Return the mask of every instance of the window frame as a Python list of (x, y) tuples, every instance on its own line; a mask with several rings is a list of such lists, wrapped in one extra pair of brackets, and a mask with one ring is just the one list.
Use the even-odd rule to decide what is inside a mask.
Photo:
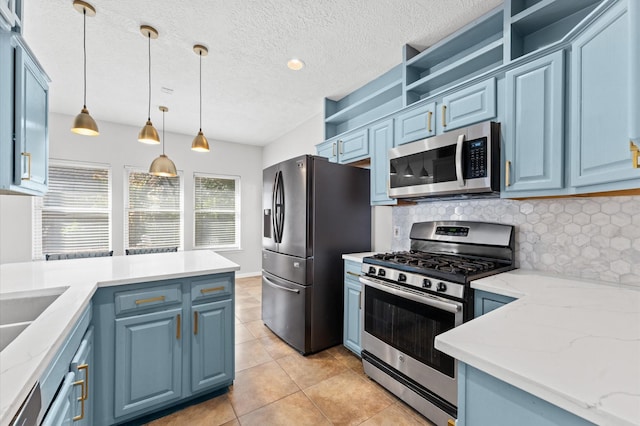
[[(139, 247), (129, 247), (129, 216), (128, 218), (130, 197), (129, 196), (129, 177), (131, 173), (139, 173), (150, 174), (147, 169), (135, 166), (124, 166), (123, 193), (123, 226), (122, 230), (123, 234), (123, 253), (125, 253), (127, 249)], [(180, 232), (179, 238), (178, 251), (184, 251), (184, 220), (185, 216), (184, 199), (185, 194), (184, 187), (184, 174), (182, 170), (178, 170), (179, 184), (180, 187), (179, 196), (180, 207), (179, 211), (180, 215), (179, 232)], [(144, 210), (147, 211), (154, 211), (152, 210)]]
[[(241, 225), (242, 220), (241, 197), (242, 193), (241, 188), (241, 175), (227, 175), (198, 172), (193, 172), (193, 215), (192, 246), (194, 250), (213, 250), (222, 252), (227, 251), (238, 251), (242, 250)], [(213, 211), (211, 210), (198, 210), (196, 207), (197, 203), (196, 196), (196, 178), (203, 178), (218, 179), (233, 180), (236, 182), (235, 187), (235, 206), (234, 211), (236, 220), (235, 223), (236, 240), (234, 245), (228, 245), (220, 246), (212, 245), (200, 246), (196, 245), (196, 214), (200, 211)]]
[[(49, 161), (49, 168), (53, 167), (95, 169), (102, 169), (106, 171), (108, 184), (107, 193), (107, 206), (104, 210), (108, 217), (108, 248), (104, 251), (109, 251), (113, 250), (113, 178), (112, 165), (105, 163), (57, 159), (51, 158)], [(44, 197), (32, 197), (32, 236), (31, 240), (32, 244), (31, 250), (32, 254), (32, 261), (45, 260), (44, 245), (43, 240), (42, 213), (46, 210), (50, 211), (69, 212), (98, 212), (103, 210), (71, 209), (62, 207), (52, 208), (45, 208), (44, 203)]]

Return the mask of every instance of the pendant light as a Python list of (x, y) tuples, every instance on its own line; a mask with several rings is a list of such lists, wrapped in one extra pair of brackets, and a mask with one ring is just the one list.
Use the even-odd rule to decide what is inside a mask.
[(165, 134), (164, 130), (165, 124), (165, 114), (168, 110), (168, 108), (164, 106), (160, 106), (159, 108), (162, 113), (162, 154), (153, 161), (149, 169), (149, 173), (156, 176), (167, 177), (173, 177), (177, 176), (177, 172), (175, 164), (165, 154)]
[(205, 46), (196, 44), (193, 47), (194, 52), (199, 56), (200, 66), (199, 88), (200, 110), (199, 132), (193, 140), (191, 150), (199, 152), (209, 152), (210, 148), (207, 140), (202, 131), (202, 57), (208, 55), (208, 50)]
[(149, 72), (148, 79), (149, 83), (148, 88), (149, 92), (148, 103), (148, 119), (145, 125), (139, 133), (138, 138), (139, 142), (150, 144), (159, 144), (160, 142), (158, 134), (152, 123), (150, 118), (151, 102), (151, 56), (150, 49), (151, 39), (158, 39), (158, 33), (156, 29), (150, 26), (142, 25), (140, 28), (142, 35), (148, 38), (148, 56)]
[(84, 90), (83, 88), (84, 98), (83, 108), (82, 108), (80, 113), (75, 117), (73, 125), (71, 129), (72, 132), (82, 135), (95, 136), (99, 135), (98, 127), (94, 119), (90, 115), (86, 105), (86, 16), (93, 17), (97, 13), (92, 5), (81, 0), (74, 0), (73, 7), (79, 12), (83, 14), (83, 63), (84, 65), (83, 72)]

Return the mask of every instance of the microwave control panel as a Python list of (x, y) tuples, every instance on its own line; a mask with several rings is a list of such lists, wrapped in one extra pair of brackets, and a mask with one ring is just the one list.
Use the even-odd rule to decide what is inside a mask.
[(476, 178), (482, 178), (487, 177), (487, 137), (473, 140), (465, 142), (466, 160), (465, 169), (465, 178), (469, 179)]

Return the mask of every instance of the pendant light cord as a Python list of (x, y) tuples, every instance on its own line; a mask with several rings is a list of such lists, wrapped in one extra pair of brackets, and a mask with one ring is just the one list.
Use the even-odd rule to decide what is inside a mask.
[(162, 114), (162, 152), (164, 156), (165, 154), (165, 112), (163, 109)]
[(84, 77), (84, 97), (83, 108), (86, 109), (86, 74), (87, 76), (86, 69), (86, 8), (83, 8), (83, 61), (84, 67), (83, 71)]
[(148, 120), (150, 121), (151, 98), (151, 59), (150, 48), (151, 36), (151, 32), (148, 32), (148, 64), (149, 68), (148, 77), (148, 90), (149, 94), (148, 101)]
[(200, 121), (199, 125), (200, 129), (199, 129), (201, 133), (202, 129), (202, 79), (202, 49), (200, 49), (199, 52), (199, 70), (200, 74), (199, 81), (199, 88), (200, 108)]

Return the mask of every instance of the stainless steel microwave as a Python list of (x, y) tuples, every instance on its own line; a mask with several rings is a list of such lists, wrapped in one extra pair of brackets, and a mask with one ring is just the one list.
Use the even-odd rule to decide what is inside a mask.
[(439, 197), (448, 198), (459, 195), (468, 196), (498, 196), (500, 185), (499, 123), (491, 122), (484, 122), (469, 127), (453, 130), (443, 134), (396, 147), (389, 150), (389, 198), (412, 198)]

